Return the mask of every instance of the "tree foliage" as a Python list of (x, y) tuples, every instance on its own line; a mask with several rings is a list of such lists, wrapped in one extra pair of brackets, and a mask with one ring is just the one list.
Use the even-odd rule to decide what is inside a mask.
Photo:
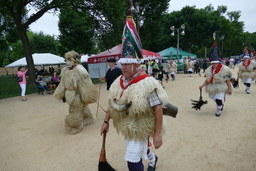
[[(30, 84), (34, 84), (35, 75), (34, 64), (32, 57), (31, 49), (29, 40), (26, 32), (28, 29), (30, 24), (34, 22), (44, 15), (44, 14), (50, 10), (59, 10), (59, 8), (63, 8), (67, 7), (75, 9), (79, 9), (88, 13), (93, 20), (94, 21), (103, 21), (99, 22), (98, 27), (103, 23), (109, 23), (104, 21), (107, 15), (106, 12), (110, 11), (105, 9), (107, 8), (100, 6), (104, 1), (104, 4), (112, 4), (116, 7), (124, 2), (121, 0), (88, 0), (89, 1), (79, 0), (74, 1), (72, 0), (1, 0), (0, 7), (0, 13), (2, 16), (1, 21), (5, 26), (5, 31), (11, 30), (7, 28), (14, 28), (14, 31), (18, 31), (18, 34), (21, 41), (26, 58), (29, 70), (29, 78)], [(37, 11), (31, 15), (27, 15), (31, 8), (35, 9)], [(115, 12), (113, 10), (111, 14), (112, 18), (113, 16), (112, 20), (115, 20), (114, 17)], [(117, 8), (111, 8), (115, 10), (119, 8)], [(100, 9), (97, 7), (101, 7)]]
[[(35, 74), (34, 63), (32, 57), (30, 45), (29, 40), (27, 35), (27, 31), (29, 27), (30, 24), (34, 22), (38, 19), (46, 12), (51, 9), (57, 9), (58, 6), (64, 5), (68, 5), (70, 1), (52, 0), (21, 0), (23, 1), (17, 0), (1, 0), (0, 7), (0, 13), (3, 17), (3, 23), (5, 23), (5, 27), (8, 28), (4, 31), (9, 31), (10, 36), (14, 36), (13, 33), (18, 32), (20, 40), (21, 40), (24, 52), (27, 62), (29, 70), (29, 76), (30, 74), (29, 80), (30, 84), (34, 84)], [(37, 10), (37, 12), (29, 16), (28, 15), (30, 8), (33, 8)], [(14, 28), (12, 29), (7, 29), (9, 28)]]
[[(177, 45), (177, 31), (175, 31), (175, 37), (170, 36), (171, 33), (170, 26), (175, 26), (176, 28), (180, 28), (181, 24), (185, 24), (185, 36), (179, 36), (180, 46), (181, 49), (198, 55), (198, 57), (203, 57), (205, 46), (209, 52), (211, 50), (211, 46), (213, 39), (212, 35), (216, 31), (217, 35), (216, 40), (222, 54), (222, 46), (223, 48), (223, 57), (231, 56), (232, 55), (241, 53), (243, 48), (242, 46), (243, 39), (243, 35), (242, 37), (244, 23), (239, 20), (240, 15), (240, 11), (236, 11), (228, 12), (228, 8), (225, 6), (220, 6), (215, 10), (211, 4), (202, 9), (198, 9), (194, 6), (187, 6), (183, 8), (179, 11), (174, 11), (168, 14), (164, 14), (164, 17), (162, 21), (164, 29), (161, 34), (160, 41), (162, 44), (163, 49), (158, 49), (155, 51), (159, 51), (171, 46), (176, 47)], [(224, 37), (224, 39), (221, 38)]]
[(23, 57), (24, 57), (24, 53), (22, 45), (22, 43), (19, 39), (17, 42), (11, 44), (11, 47), (10, 45), (11, 50), (9, 54), (9, 61), (10, 63), (15, 61)]
[(133, 3), (139, 3), (139, 9), (137, 13), (135, 13), (135, 18), (134, 16), (135, 21), (139, 22), (139, 32), (142, 42), (143, 48), (152, 50), (153, 51), (158, 50), (156, 49), (161, 49), (161, 43), (159, 37), (161, 37), (163, 26), (161, 21), (163, 21), (163, 15), (167, 12), (169, 0), (138, 0)]
[(80, 53), (91, 53), (91, 51), (94, 47), (95, 43), (94, 41), (95, 35), (95, 31), (94, 26), (91, 19), (88, 17), (87, 13), (73, 9), (62, 9), (60, 15), (59, 20), (59, 31), (60, 29), (59, 42), (61, 43), (62, 47), (63, 48), (59, 49), (60, 53), (64, 54), (66, 52), (70, 50), (74, 50)]
[(59, 42), (55, 37), (47, 34), (44, 34), (43, 32), (35, 33), (30, 32), (32, 33), (28, 36), (29, 38), (30, 43), (31, 47), (31, 53), (50, 53), (58, 55), (61, 55), (58, 52), (57, 47), (58, 49)]
[(97, 34), (96, 34), (95, 38), (96, 44), (99, 48), (101, 50), (103, 50), (108, 49), (121, 43), (124, 24), (127, 8), (127, 2), (123, 0), (95, 0), (92, 10), (88, 12), (93, 18), (91, 17), (93, 21), (95, 28)]

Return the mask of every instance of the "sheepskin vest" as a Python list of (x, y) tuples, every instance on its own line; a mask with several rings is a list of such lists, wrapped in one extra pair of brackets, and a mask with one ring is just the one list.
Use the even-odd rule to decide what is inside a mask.
[(170, 65), (170, 70), (169, 68), (170, 72), (174, 72), (177, 73), (177, 64), (176, 63), (172, 63), (174, 64)]
[[(131, 100), (132, 104), (126, 111), (120, 112), (114, 110), (113, 108), (109, 107), (110, 111), (110, 115), (113, 120), (113, 124), (117, 131), (117, 132), (122, 134), (126, 139), (135, 140), (139, 140), (144, 141), (145, 137), (149, 137), (154, 135), (155, 126), (155, 122), (154, 109), (150, 106), (149, 101), (149, 96), (155, 89), (161, 102), (163, 107), (168, 101), (168, 96), (159, 83), (156, 79), (151, 77), (147, 77), (143, 79), (136, 83), (129, 85), (126, 89), (122, 89), (120, 85), (121, 81), (121, 76), (116, 79), (110, 87), (109, 98), (113, 100), (116, 99), (116, 103), (119, 105), (123, 105), (129, 103)], [(165, 124), (163, 119), (162, 134), (165, 130)]]
[(205, 87), (205, 91), (208, 93), (212, 94), (216, 94), (222, 92), (223, 92), (227, 93), (228, 89), (228, 87), (226, 83), (226, 80), (230, 78), (227, 78), (232, 76), (232, 72), (231, 71), (227, 66), (223, 65), (220, 71), (216, 74), (214, 74), (213, 81), (211, 84), (210, 82), (212, 75), (212, 66), (209, 66), (205, 72), (206, 78), (206, 79), (208, 83)]
[(97, 100), (98, 95), (97, 90), (93, 84), (90, 78), (90, 76), (86, 69), (81, 65), (80, 64), (75, 67), (76, 68), (71, 69), (64, 67), (61, 71), (61, 84), (63, 84), (64, 92), (65, 92), (65, 96), (68, 104), (77, 104), (77, 100), (78, 101), (82, 100), (84, 104), (87, 104), (96, 102)]
[(256, 67), (256, 65), (254, 61), (251, 61), (250, 65), (247, 67), (247, 70), (246, 68), (243, 64), (243, 62), (239, 63), (238, 65), (238, 69), (240, 73), (241, 73), (239, 77), (240, 77), (240, 79), (254, 78), (254, 76), (255, 72), (254, 72), (253, 68)]
[(188, 69), (189, 68), (193, 68), (194, 67), (194, 63), (195, 62), (191, 61), (186, 63)]

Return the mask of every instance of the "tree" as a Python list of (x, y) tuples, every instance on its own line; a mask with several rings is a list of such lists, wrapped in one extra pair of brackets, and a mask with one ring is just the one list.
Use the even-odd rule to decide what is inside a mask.
[[(177, 30), (174, 31), (175, 36), (171, 37), (172, 30), (170, 30), (171, 25), (176, 27), (174, 28), (180, 28), (182, 24), (185, 24), (185, 35), (183, 36), (180, 35), (179, 38), (180, 47), (181, 49), (189, 52), (194, 53), (200, 49), (206, 47), (210, 46), (212, 42), (212, 35), (214, 31), (218, 30), (219, 25), (217, 21), (217, 17), (211, 13), (209, 13), (203, 9), (196, 9), (195, 6), (189, 7), (191, 6), (186, 6), (179, 11), (175, 11), (165, 15), (163, 23), (165, 37), (162, 37), (162, 42), (164, 43), (163, 47), (171, 47), (169, 46), (177, 47)], [(182, 32), (179, 30), (179, 34)]]
[[(29, 82), (30, 84), (34, 84), (35, 74), (34, 63), (32, 57), (30, 45), (28, 37), (26, 32), (30, 24), (34, 22), (38, 19), (46, 12), (51, 9), (55, 9), (59, 6), (62, 5), (66, 5), (69, 1), (48, 0), (11, 0), (1, 0), (0, 9), (0, 14), (6, 17), (4, 19), (6, 23), (11, 19), (10, 23), (14, 23), (17, 30), (19, 34), (20, 39), (22, 43), (23, 48), (26, 58), (29, 70)], [(28, 15), (29, 8), (34, 8), (38, 10), (36, 13), (29, 16)], [(11, 25), (9, 24), (5, 24), (10, 27)]]
[(139, 4), (139, 9), (137, 13), (135, 13), (135, 21), (139, 20), (140, 25), (136, 27), (139, 27), (139, 32), (141, 39), (143, 47), (143, 48), (148, 49), (154, 51), (158, 50), (162, 48), (160, 40), (161, 40), (160, 37), (163, 36), (163, 31), (162, 33), (163, 27), (161, 20), (162, 22), (163, 15), (167, 12), (169, 0), (139, 0), (133, 2)]
[[(204, 48), (207, 47), (208, 53), (211, 49), (211, 46), (213, 42), (213, 38), (212, 36), (215, 31), (217, 32), (216, 40), (220, 50), (224, 48), (223, 52), (223, 57), (226, 57), (236, 53), (237, 49), (240, 49), (242, 42), (243, 22), (239, 22), (239, 11), (235, 12), (227, 12), (227, 6), (218, 6), (217, 10), (214, 10), (214, 8), (211, 4), (202, 9), (196, 9), (195, 6), (187, 6), (183, 8), (179, 11), (174, 11), (168, 14), (164, 14), (162, 22), (163, 32), (162, 30), (161, 37), (160, 46), (165, 47), (173, 46), (176, 47), (177, 43), (177, 36), (172, 37), (171, 34), (170, 26), (180, 27), (182, 23), (185, 24), (185, 35), (179, 37), (180, 41), (180, 47), (181, 49), (198, 55), (198, 57), (204, 57)], [(222, 35), (224, 35), (224, 40), (221, 39)], [(178, 33), (175, 30), (175, 35)], [(228, 16), (232, 14), (232, 16)]]
[[(34, 33), (30, 31), (27, 32), (27, 33), (31, 47), (31, 53), (49, 53), (58, 54), (57, 52), (57, 48), (58, 44), (59, 44), (57, 40), (55, 40), (54, 36), (46, 35), (45, 36), (42, 32), (38, 33)], [(4, 51), (2, 59), (1, 57), (0, 59), (5, 61), (3, 62), (0, 63), (4, 66), (19, 59), (24, 57), (24, 52), (22, 46), (22, 42), (19, 40), (18, 39), (15, 43), (11, 43), (6, 40), (6, 45), (7, 43), (10, 49), (8, 49), (5, 51)]]
[(97, 32), (96, 39), (98, 48), (102, 50), (103, 50), (111, 48), (122, 42), (122, 35), (126, 16), (127, 8), (127, 1), (123, 0), (100, 0), (99, 2), (95, 4), (95, 9), (96, 7), (99, 11), (94, 14), (103, 15), (105, 16), (100, 20), (94, 20), (95, 28)]
[(245, 33), (242, 34), (242, 35), (244, 42), (246, 42), (250, 50), (255, 51), (256, 51), (256, 32), (252, 33), (245, 32)]
[(11, 49), (9, 53), (9, 62), (11, 63), (19, 59), (24, 57), (24, 52), (22, 47), (22, 43), (19, 39), (17, 42), (11, 44), (10, 47)]
[(53, 36), (46, 34), (42, 33), (44, 32), (34, 33), (29, 31), (28, 35), (31, 47), (31, 53), (50, 53), (54, 54), (59, 55), (57, 49), (57, 48), (59, 44), (58, 40)]
[[(5, 24), (6, 24), (6, 28), (10, 27), (14, 25), (22, 43), (28, 66), (29, 70), (29, 83), (34, 84), (35, 75), (34, 64), (32, 57), (31, 49), (29, 40), (27, 34), (26, 30), (27, 32), (29, 25), (37, 20), (47, 12), (54, 9), (53, 13), (60, 8), (64, 8), (66, 7), (80, 9), (83, 11), (87, 12), (93, 21), (104, 21), (98, 23), (104, 23), (105, 11), (103, 11), (107, 8), (100, 6), (104, 1), (104, 4), (112, 4), (114, 1), (103, 0), (105, 1), (99, 0), (87, 0), (89, 1), (79, 0), (74, 1), (72, 0), (1, 0), (0, 7), (0, 14), (2, 15), (1, 20), (3, 19)], [(36, 12), (28, 17), (28, 13), (31, 8), (35, 8)], [(115, 7), (118, 7), (118, 4), (120, 4), (124, 1), (119, 0), (115, 0)], [(112, 8), (111, 16), (114, 16), (116, 8)]]
[[(9, 45), (10, 47), (10, 44), (16, 41), (17, 41), (18, 38), (17, 33), (17, 29), (14, 28), (14, 24), (9, 16), (5, 14), (1, 15), (0, 16), (0, 66), (5, 66), (5, 64), (9, 64), (10, 62), (8, 58), (10, 50)], [(11, 33), (14, 36), (10, 36)]]
[(96, 34), (95, 32), (94, 25), (88, 15), (88, 14), (78, 10), (72, 9), (63, 9), (60, 14), (59, 17), (59, 24), (58, 24), (60, 32), (59, 39), (60, 44), (62, 45), (62, 49), (59, 49), (60, 53), (63, 54), (68, 51), (70, 50), (74, 50), (80, 53), (91, 53), (95, 45), (94, 39)]
[[(7, 59), (8, 59), (8, 55), (7, 55), (9, 51), (9, 49), (7, 45), (7, 42), (2, 41), (2, 43), (0, 43), (1, 44), (0, 47), (0, 66), (5, 66), (3, 63), (4, 60)], [(8, 63), (9, 61), (9, 60), (5, 62), (5, 63), (10, 64)]]
[(6, 57), (3, 61), (3, 66), (5, 66), (9, 64), (10, 64), (8, 57), (7, 59)]

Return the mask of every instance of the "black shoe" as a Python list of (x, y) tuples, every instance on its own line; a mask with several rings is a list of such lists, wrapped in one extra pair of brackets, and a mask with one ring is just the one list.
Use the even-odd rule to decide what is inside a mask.
[(155, 171), (156, 170), (156, 166), (158, 159), (158, 158), (155, 154), (155, 163), (154, 167), (149, 165), (148, 166), (148, 170), (146, 171)]
[(216, 118), (217, 117), (221, 116), (221, 113), (215, 113)]

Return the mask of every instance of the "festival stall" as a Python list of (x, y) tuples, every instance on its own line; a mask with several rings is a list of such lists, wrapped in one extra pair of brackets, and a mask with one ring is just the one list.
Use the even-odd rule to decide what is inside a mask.
[(178, 58), (177, 55), (177, 48), (171, 47), (168, 48), (163, 50), (157, 53), (159, 53), (161, 57), (161, 58), (169, 60), (173, 59), (179, 61), (179, 62), (183, 62), (183, 60), (186, 56), (186, 59), (189, 55), (191, 58), (192, 59), (196, 59), (197, 57), (197, 55), (181, 50), (179, 50)]
[[(117, 61), (120, 59), (122, 51), (122, 44), (120, 44), (112, 48), (102, 52), (94, 56), (88, 58), (88, 67), (89, 73), (91, 78), (95, 78), (104, 77), (106, 72), (108, 68), (107, 60), (113, 58), (117, 60)], [(145, 60), (151, 60), (160, 58), (160, 54), (150, 51), (143, 49), (142, 52), (143, 57), (142, 61)]]

